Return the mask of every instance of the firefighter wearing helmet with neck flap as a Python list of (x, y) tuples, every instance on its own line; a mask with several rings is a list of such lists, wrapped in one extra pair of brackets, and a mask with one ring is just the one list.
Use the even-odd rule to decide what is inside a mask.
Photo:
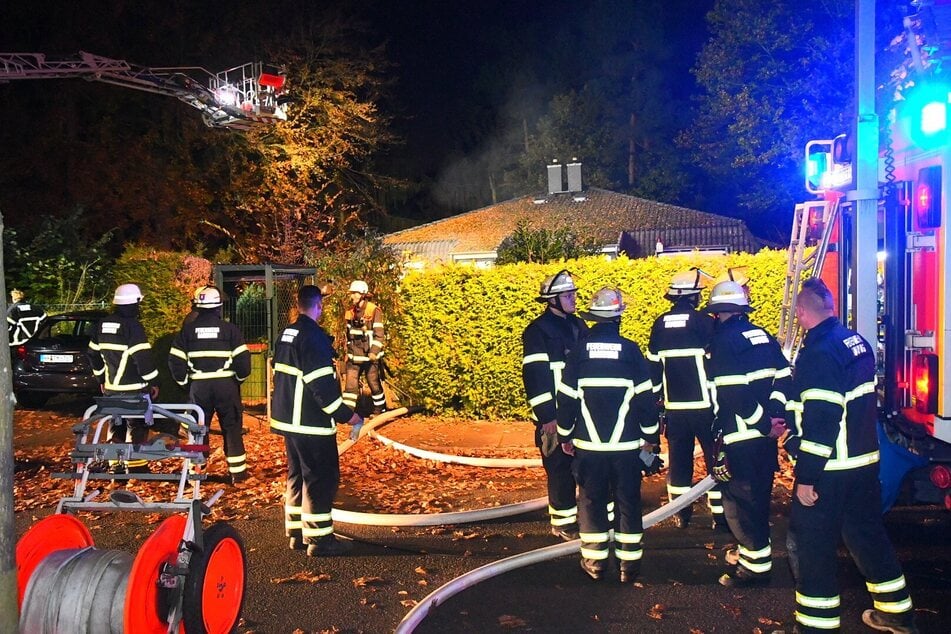
[(527, 326), (522, 334), (523, 354), (522, 374), (525, 391), (535, 424), (535, 443), (541, 453), (543, 466), (546, 472), (551, 530), (554, 535), (566, 540), (577, 539), (577, 518), (576, 483), (571, 471), (572, 458), (559, 448), (557, 439), (556, 398), (562, 383), (562, 375), (567, 356), (579, 339), (587, 330), (586, 324), (574, 314), (577, 288), (571, 275), (566, 269), (545, 278), (542, 282), (536, 301), (545, 304), (545, 311)]
[[(578, 503), (582, 569), (595, 580), (603, 579), (612, 543), (610, 531), (614, 528), (613, 545), (622, 583), (634, 582), (640, 573), (643, 528), (640, 493), (642, 471), (653, 472), (652, 467), (660, 465), (653, 452), (659, 441), (659, 429), (649, 364), (636, 343), (620, 334), (621, 317), (626, 307), (621, 291), (606, 286), (593, 295), (588, 311), (580, 316), (596, 323), (568, 356), (563, 377), (563, 387), (557, 395), (558, 436), (564, 452), (575, 455), (573, 469), (579, 485)], [(619, 519), (616, 526), (609, 516), (612, 503)]]
[(198, 287), (193, 296), (193, 317), (184, 324), (172, 343), (168, 363), (172, 376), (179, 385), (188, 389), (190, 401), (202, 409), (206, 426), (211, 424), (212, 416), (216, 414), (222, 435), (229, 476), (233, 484), (248, 478), (246, 454), (242, 435), (243, 421), (243, 409), (239, 385), (251, 375), (251, 356), (242, 334), (237, 326), (223, 319), (221, 315), (222, 296), (217, 286)]
[(373, 414), (380, 414), (386, 409), (386, 398), (382, 383), (382, 362), (385, 344), (385, 334), (383, 313), (377, 304), (371, 300), (367, 282), (360, 280), (354, 280), (349, 287), (349, 304), (345, 312), (346, 346), (345, 386), (343, 393), (344, 403), (352, 409), (356, 409), (360, 390), (360, 377), (364, 376), (371, 394)]
[[(149, 394), (153, 401), (158, 395), (158, 371), (154, 363), (151, 347), (139, 318), (140, 304), (144, 297), (138, 285), (127, 283), (117, 287), (113, 299), (114, 311), (101, 320), (90, 339), (87, 352), (95, 375), (100, 382), (103, 393), (108, 395)], [(131, 424), (113, 424), (110, 430), (110, 438), (113, 442), (143, 444), (148, 438), (148, 428), (133, 419)], [(131, 473), (148, 472), (148, 462), (144, 460), (129, 460), (124, 464), (112, 462), (113, 471), (127, 471)]]
[(723, 506), (728, 525), (738, 544), (737, 549), (728, 551), (725, 558), (729, 571), (720, 577), (721, 586), (742, 587), (767, 584), (771, 576), (772, 562), (769, 516), (773, 478), (778, 467), (776, 439), (785, 431), (784, 421), (786, 402), (791, 390), (791, 369), (776, 339), (765, 330), (750, 321), (748, 314), (752, 310), (743, 287), (735, 281), (725, 280), (713, 287), (705, 310), (716, 317), (716, 326), (708, 351), (707, 375), (714, 388), (712, 392), (716, 414), (714, 429), (718, 439), (717, 462), (714, 466), (714, 477), (724, 483)]
[[(647, 353), (652, 369), (652, 377), (659, 401), (665, 412), (664, 434), (667, 440), (669, 461), (667, 477), (667, 493), (671, 501), (690, 490), (693, 482), (695, 440), (700, 443), (708, 470), (713, 467), (712, 402), (704, 368), (706, 349), (713, 334), (714, 322), (710, 315), (698, 310), (701, 293), (712, 278), (697, 267), (675, 273), (665, 294), (672, 307), (655, 319), (651, 329)], [(707, 493), (707, 503), (713, 517), (712, 527), (716, 530), (727, 531), (722, 504), (722, 492), (716, 487)], [(687, 528), (692, 516), (692, 506), (688, 506), (673, 517), (677, 528)]]

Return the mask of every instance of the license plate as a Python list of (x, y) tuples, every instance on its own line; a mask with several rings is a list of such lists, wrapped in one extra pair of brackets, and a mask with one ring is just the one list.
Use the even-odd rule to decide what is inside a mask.
[(73, 355), (67, 354), (40, 354), (40, 362), (45, 363), (73, 363)]

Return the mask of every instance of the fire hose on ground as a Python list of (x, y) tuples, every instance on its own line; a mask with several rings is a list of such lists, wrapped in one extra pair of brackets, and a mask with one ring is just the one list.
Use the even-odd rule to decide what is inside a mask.
[[(580, 545), (580, 539), (569, 542), (554, 545), (505, 558), (482, 566), (457, 577), (430, 593), (407, 613), (395, 630), (396, 634), (411, 634), (415, 629), (428, 615), (430, 611), (458, 593), (488, 579), (518, 568), (577, 553)], [(683, 495), (679, 496), (676, 500), (653, 511), (644, 516), (642, 526), (646, 529), (672, 516), (694, 502), (702, 495), (713, 488), (715, 481), (708, 475)]]

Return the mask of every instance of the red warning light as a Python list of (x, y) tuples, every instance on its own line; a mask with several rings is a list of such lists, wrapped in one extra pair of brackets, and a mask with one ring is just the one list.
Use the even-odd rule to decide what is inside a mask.
[(933, 414), (937, 412), (938, 358), (935, 353), (921, 353), (914, 358), (913, 367), (913, 398), (915, 410), (923, 414)]

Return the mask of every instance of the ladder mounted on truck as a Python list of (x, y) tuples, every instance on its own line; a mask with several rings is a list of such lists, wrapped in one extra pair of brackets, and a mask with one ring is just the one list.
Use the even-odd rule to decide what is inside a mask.
[[(285, 82), (285, 75), (265, 72), (261, 62), (253, 62), (214, 74), (200, 67), (149, 68), (80, 51), (79, 57), (49, 61), (42, 53), (0, 53), (0, 83), (14, 80), (81, 78), (174, 97), (200, 111), (207, 126), (244, 130), (287, 120), (282, 93)], [(194, 78), (192, 74), (201, 76), (207, 83)]]
[(810, 276), (818, 276), (822, 270), (836, 223), (839, 207), (839, 196), (826, 200), (809, 201), (795, 205), (792, 229), (789, 248), (783, 300), (777, 337), (787, 358), (792, 361), (797, 353), (802, 339), (801, 328), (795, 318), (795, 311), (801, 280), (805, 271), (809, 271)]

